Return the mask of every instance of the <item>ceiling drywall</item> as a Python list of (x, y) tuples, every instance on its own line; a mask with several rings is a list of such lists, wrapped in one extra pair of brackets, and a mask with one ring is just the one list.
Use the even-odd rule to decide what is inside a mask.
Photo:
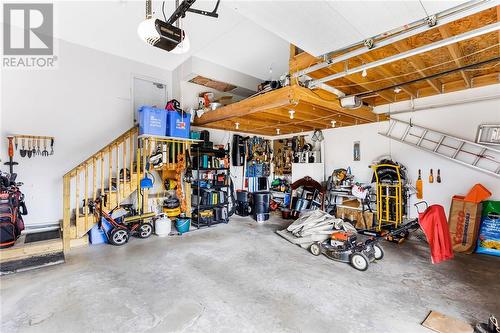
[(230, 2), (233, 9), (237, 12), (270, 31), (298, 46), (309, 53), (316, 56), (345, 47), (354, 43), (375, 35), (403, 25), (459, 4), (466, 1), (333, 1), (324, 0), (318, 1), (277, 1), (234, 1)]
[[(55, 35), (61, 39), (170, 70), (174, 69), (191, 56), (195, 56), (262, 79), (268, 79), (270, 67), (278, 75), (288, 70), (289, 43), (236, 12), (222, 0), (219, 10), (219, 15), (217, 19), (189, 13), (181, 24), (186, 31), (191, 43), (190, 51), (186, 54), (176, 55), (146, 44), (137, 36), (137, 26), (145, 17), (145, 1), (136, 1), (117, 0), (113, 1), (58, 1), (54, 2), (55, 20)], [(194, 7), (212, 11), (215, 1), (197, 1)], [(153, 1), (154, 17), (163, 18), (161, 1)], [(174, 1), (165, 1), (165, 10), (167, 19), (175, 8)]]

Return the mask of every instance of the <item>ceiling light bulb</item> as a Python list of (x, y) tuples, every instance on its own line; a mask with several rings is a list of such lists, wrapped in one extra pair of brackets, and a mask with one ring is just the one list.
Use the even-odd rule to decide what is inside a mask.
[(336, 124), (336, 121), (334, 120), (332, 120), (331, 123), (332, 128), (334, 128)]
[(396, 87), (394, 90), (395, 93), (400, 93), (401, 92), (401, 88), (400, 87)]
[(366, 77), (367, 75), (367, 70), (365, 69), (363, 69), (362, 73), (362, 77)]
[(240, 125), (237, 121), (235, 124), (235, 128), (238, 129), (239, 129), (239, 125)]
[(173, 49), (170, 53), (177, 54), (183, 54), (188, 52), (190, 48), (190, 41), (186, 33), (184, 31), (184, 38), (182, 42)]
[(294, 115), (295, 111), (293, 110), (289, 110), (290, 118), (290, 119), (294, 119)]
[(276, 132), (279, 136), (280, 132), (280, 129), (278, 128), (277, 127)]

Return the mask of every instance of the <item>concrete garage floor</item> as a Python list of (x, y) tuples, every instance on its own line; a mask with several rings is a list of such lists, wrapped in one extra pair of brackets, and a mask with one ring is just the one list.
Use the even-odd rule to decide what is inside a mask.
[(325, 332), (431, 332), (420, 325), (431, 309), (470, 322), (485, 320), (490, 313), (500, 315), (500, 258), (478, 255), (457, 255), (454, 260), (437, 265), (430, 264), (427, 246), (416, 238), (400, 245), (384, 242), (386, 257), (379, 263), (373, 264), (366, 273), (357, 271), (346, 264), (330, 261), (325, 256), (315, 257), (305, 250), (291, 244), (274, 233), (290, 223), (276, 217), (264, 224), (258, 224), (249, 218), (232, 217), (230, 224), (192, 232), (179, 237), (134, 239), (124, 247), (98, 246), (74, 250), (68, 255), (67, 264), (1, 277), (1, 332), (145, 332)]

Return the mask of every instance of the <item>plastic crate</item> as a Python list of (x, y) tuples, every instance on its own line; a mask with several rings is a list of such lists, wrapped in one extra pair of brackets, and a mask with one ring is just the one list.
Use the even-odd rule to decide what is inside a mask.
[(187, 113), (180, 113), (176, 111), (167, 111), (167, 123), (166, 134), (167, 136), (183, 138), (190, 138), (190, 115)]
[(166, 131), (167, 125), (167, 111), (163, 109), (156, 108), (147, 106), (142, 106), (139, 110), (139, 135), (144, 135), (142, 134), (151, 135), (164, 136)]

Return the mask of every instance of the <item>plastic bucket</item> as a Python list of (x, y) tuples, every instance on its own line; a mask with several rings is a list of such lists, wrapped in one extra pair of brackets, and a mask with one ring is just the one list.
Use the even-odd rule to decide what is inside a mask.
[(189, 231), (190, 227), (190, 219), (188, 218), (178, 218), (176, 221), (176, 227), (179, 233), (181, 233), (181, 234)]

